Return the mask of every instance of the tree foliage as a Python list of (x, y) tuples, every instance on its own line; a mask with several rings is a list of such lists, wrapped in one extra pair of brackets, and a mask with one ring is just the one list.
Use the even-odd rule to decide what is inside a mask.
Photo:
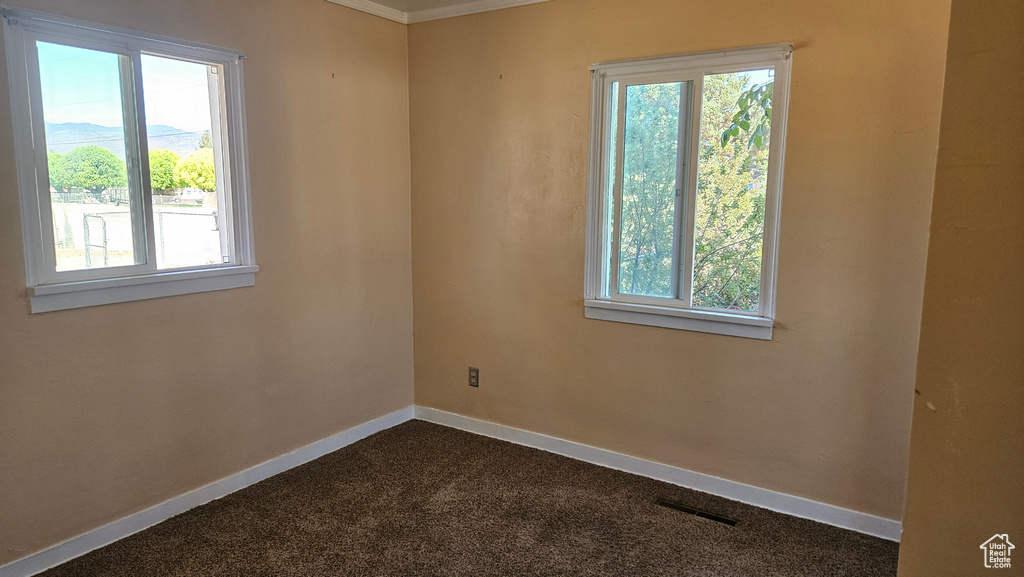
[(49, 177), (51, 186), (59, 193), (66, 193), (69, 187), (66, 169), (66, 155), (50, 151), (47, 155)]
[(678, 147), (680, 82), (626, 87), (626, 101), (622, 192), (619, 247), (619, 293), (671, 296), (676, 178), (676, 156)]
[(774, 81), (770, 80), (763, 83), (754, 85), (740, 94), (736, 102), (737, 111), (733, 116), (731, 125), (721, 133), (721, 143), (723, 148), (727, 146), (730, 139), (735, 139), (739, 137), (741, 131), (749, 133), (748, 146), (760, 149), (766, 143), (772, 115), (772, 106)]
[[(694, 220), (693, 301), (694, 306), (757, 311), (759, 294), (768, 151), (771, 87), (746, 87), (750, 77), (744, 74), (705, 75), (699, 131), (698, 170)], [(677, 187), (676, 178), (679, 131), (680, 83), (627, 86), (622, 172), (618, 289), (620, 293), (674, 297), (671, 280), (680, 273), (673, 269), (673, 252), (679, 250), (674, 232)], [(752, 136), (741, 143), (738, 130), (753, 130)]]
[(59, 190), (66, 188), (79, 187), (88, 190), (97, 195), (108, 188), (122, 187), (127, 186), (127, 172), (125, 163), (121, 160), (108, 149), (96, 146), (82, 146), (74, 149), (56, 161), (57, 170), (56, 177), (51, 167), (51, 183)]
[[(47, 156), (50, 184), (58, 193), (65, 194), (73, 187), (86, 189), (97, 195), (107, 189), (127, 186), (127, 166), (109, 150), (96, 146), (82, 146), (64, 154), (49, 152)], [(216, 190), (216, 178), (214, 164), (214, 154), (212, 148), (202, 148), (182, 159), (173, 151), (161, 149), (149, 151), (151, 186), (155, 192), (163, 193), (183, 187), (192, 187), (207, 191)]]
[(749, 110), (749, 122), (760, 130), (758, 140), (745, 142), (732, 138), (723, 146), (718, 135), (732, 128), (736, 115), (734, 103), (740, 100), (748, 77), (742, 74), (705, 75), (702, 109), (694, 242), (695, 246), (693, 277), (693, 305), (699, 306), (757, 311), (759, 297), (768, 156), (768, 147), (761, 145), (768, 140), (770, 121), (764, 121), (764, 111), (756, 108)]
[(173, 174), (175, 179), (185, 186), (197, 188), (204, 191), (216, 191), (216, 178), (214, 164), (214, 156), (212, 148), (201, 148), (183, 159), (175, 168)]
[(181, 160), (180, 156), (172, 151), (164, 149), (149, 150), (149, 164), (151, 180), (151, 186), (154, 192), (165, 193), (174, 189), (181, 188), (181, 184), (175, 176), (175, 169)]
[[(70, 186), (67, 182), (66, 161), (65, 155), (50, 151), (47, 155), (47, 160), (50, 182), (54, 190), (60, 194), (62, 202), (67, 202), (68, 198), (67, 192)], [(67, 211), (54, 207), (54, 219), (62, 218), (64, 226), (59, 229), (64, 234), (54, 239), (60, 248), (74, 246), (74, 240), (73, 231)]]
[(198, 143), (199, 149), (206, 148), (213, 149), (213, 141), (211, 131), (208, 130), (203, 132)]

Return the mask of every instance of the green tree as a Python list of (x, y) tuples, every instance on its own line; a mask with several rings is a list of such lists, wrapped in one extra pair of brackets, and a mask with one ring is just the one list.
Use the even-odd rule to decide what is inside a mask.
[(723, 148), (727, 146), (729, 140), (738, 138), (741, 131), (750, 133), (747, 145), (759, 149), (768, 141), (767, 137), (772, 115), (772, 108), (774, 81), (770, 80), (763, 83), (754, 85), (740, 93), (736, 103), (737, 110), (733, 116), (731, 125), (723, 131), (721, 137), (721, 143)]
[(201, 148), (180, 161), (174, 169), (174, 178), (185, 186), (197, 188), (204, 191), (216, 191), (216, 178), (214, 164), (214, 156), (212, 148)]
[[(69, 202), (68, 193), (69, 186), (67, 182), (66, 155), (50, 151), (47, 155), (48, 172), (51, 186), (60, 194), (62, 204)], [(63, 237), (56, 239), (60, 247), (74, 247), (73, 231), (68, 213), (64, 206), (58, 207), (54, 204), (53, 209), (55, 220), (59, 218), (63, 220)]]
[(680, 82), (631, 86), (626, 88), (623, 173), (619, 247), (619, 293), (671, 296), (673, 240), (680, 91)]
[(163, 149), (149, 151), (149, 161), (151, 180), (151, 186), (154, 192), (165, 193), (181, 187), (180, 182), (175, 177), (175, 169), (181, 160), (180, 156), (172, 151)]
[(198, 145), (200, 149), (207, 148), (213, 149), (213, 141), (211, 131), (207, 130), (208, 131), (204, 131), (200, 138)]
[(64, 198), (69, 187), (67, 180), (66, 155), (50, 151), (47, 155), (47, 160), (50, 184)]
[(96, 146), (82, 146), (74, 149), (65, 155), (63, 161), (63, 176), (57, 177), (63, 179), (63, 184), (68, 187), (80, 187), (88, 190), (97, 196), (108, 188), (122, 187), (127, 186), (127, 176), (126, 165), (108, 149)]
[[(770, 109), (770, 101), (763, 101), (764, 89), (748, 89), (749, 76), (745, 74), (720, 74), (704, 76), (695, 224), (695, 247), (693, 277), (693, 304), (699, 306), (757, 311), (759, 298), (768, 156), (769, 123), (762, 102)], [(757, 128), (746, 142), (741, 142), (732, 132), (737, 125), (737, 116), (742, 112), (741, 121)], [(718, 136), (730, 133), (729, 140)], [(756, 100), (751, 94), (760, 95)]]
[[(770, 124), (770, 88), (749, 87), (749, 74), (712, 74), (704, 77), (700, 121), (692, 129), (699, 130), (696, 198), (694, 215), (693, 304), (697, 306), (757, 311), (759, 297), (768, 151)], [(619, 293), (672, 297), (672, 280), (679, 273), (673, 269), (673, 253), (679, 249), (675, 235), (680, 86), (679, 82), (627, 87), (623, 150), (619, 247), (619, 276), (617, 280)], [(736, 138), (742, 129), (754, 132), (747, 140)]]

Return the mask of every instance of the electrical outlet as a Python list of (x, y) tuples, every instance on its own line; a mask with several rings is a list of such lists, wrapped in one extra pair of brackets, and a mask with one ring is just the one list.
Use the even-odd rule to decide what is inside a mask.
[(479, 369), (475, 367), (469, 367), (469, 386), (474, 387), (479, 387)]

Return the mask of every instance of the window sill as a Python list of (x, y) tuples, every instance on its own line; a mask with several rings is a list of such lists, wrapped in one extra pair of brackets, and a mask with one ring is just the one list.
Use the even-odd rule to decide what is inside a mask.
[(764, 340), (772, 340), (773, 321), (766, 318), (720, 312), (608, 301), (610, 300), (585, 300), (585, 318), (709, 333)]
[(39, 313), (188, 294), (251, 286), (255, 285), (255, 273), (259, 270), (257, 266), (229, 266), (211, 269), (161, 272), (138, 276), (43, 285), (29, 288), (32, 314)]

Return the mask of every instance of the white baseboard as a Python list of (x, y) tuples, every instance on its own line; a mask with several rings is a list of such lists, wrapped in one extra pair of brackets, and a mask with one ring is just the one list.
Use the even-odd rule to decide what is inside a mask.
[(654, 462), (578, 443), (425, 407), (415, 406), (415, 418), (426, 421), (554, 453), (598, 465), (647, 477), (782, 513), (812, 520), (894, 541), (900, 541), (901, 522), (815, 501)]
[(414, 414), (414, 408), (409, 406), (257, 465), (238, 473), (173, 498), (164, 502), (112, 522), (0, 567), (0, 577), (29, 577), (148, 528), (174, 516), (259, 482), (277, 474), (306, 463), (377, 433), (412, 419)]
[(901, 532), (900, 522), (654, 462), (574, 442), (425, 407), (410, 406), (360, 425), (120, 519), (107, 524), (0, 567), (0, 577), (29, 577), (148, 528), (174, 516), (232, 493), (414, 418), (547, 451), (598, 465), (647, 477), (768, 509), (895, 541), (899, 540)]

